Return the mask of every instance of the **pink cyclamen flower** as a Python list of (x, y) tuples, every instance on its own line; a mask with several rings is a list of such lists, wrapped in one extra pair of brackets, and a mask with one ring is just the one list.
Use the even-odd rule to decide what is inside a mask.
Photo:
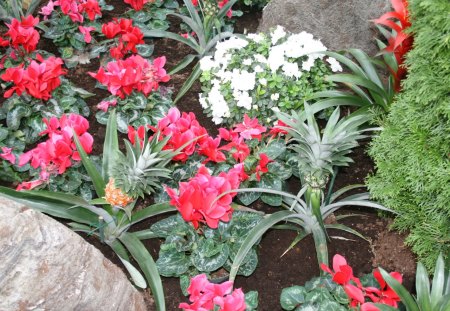
[(101, 110), (105, 112), (109, 109), (110, 106), (114, 106), (113, 107), (117, 105), (117, 100), (113, 99), (115, 100), (107, 101), (102, 101), (97, 105), (97, 109)]
[(187, 290), (190, 295), (189, 300), (192, 304), (182, 303), (178, 306), (185, 311), (209, 311), (216, 310), (218, 306), (218, 311), (245, 311), (246, 307), (244, 294), (241, 289), (235, 289), (233, 292), (233, 282), (229, 281), (220, 284), (216, 284), (209, 282), (205, 274), (201, 274), (192, 278), (189, 286)]
[(239, 133), (242, 138), (247, 139), (253, 139), (255, 138), (259, 140), (261, 139), (262, 133), (266, 132), (266, 127), (260, 125), (257, 119), (258, 118), (250, 119), (250, 118), (246, 113), (244, 116), (244, 121), (236, 126), (233, 131)]
[(15, 164), (16, 158), (14, 154), (12, 154), (12, 148), (5, 147), (1, 147), (2, 154), (1, 152), (0, 157), (0, 158), (4, 158), (3, 159), (8, 161), (13, 164)]
[(92, 39), (90, 32), (96, 29), (96, 28), (91, 26), (89, 27), (79, 26), (79, 31), (84, 35), (84, 39), (86, 43), (91, 43)]
[(59, 2), (57, 1), (55, 2), (51, 0), (49, 0), (49, 2), (44, 6), (43, 6), (39, 12), (39, 14), (44, 15), (44, 20), (47, 20), (50, 15), (51, 17), (51, 15), (55, 8), (55, 6), (59, 4)]

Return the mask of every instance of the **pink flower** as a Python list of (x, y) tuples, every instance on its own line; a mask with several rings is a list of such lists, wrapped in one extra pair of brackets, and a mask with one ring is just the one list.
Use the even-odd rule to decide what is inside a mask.
[(240, 133), (241, 134), (239, 135), (245, 139), (252, 139), (257, 138), (255, 139), (261, 140), (261, 134), (265, 132), (267, 128), (261, 125), (260, 125), (257, 119), (258, 118), (250, 119), (250, 117), (246, 114), (245, 113), (243, 122), (235, 126), (234, 132)]
[(16, 159), (14, 154), (12, 154), (12, 148), (5, 147), (1, 147), (2, 153), (0, 154), (0, 158), (4, 158), (2, 159), (9, 161), (10, 163), (15, 164)]
[(185, 311), (209, 311), (216, 310), (217, 305), (219, 307), (218, 311), (245, 311), (246, 306), (244, 294), (241, 289), (237, 289), (232, 292), (233, 288), (233, 282), (229, 281), (219, 284), (214, 284), (209, 282), (205, 274), (201, 274), (192, 278), (190, 285), (187, 290), (190, 295), (189, 300), (192, 304), (182, 303), (178, 306)]
[(219, 221), (229, 222), (233, 211), (231, 205), (233, 198), (236, 194), (235, 192), (228, 193), (223, 195), (226, 192), (239, 188), (240, 178), (238, 171), (231, 171), (227, 173), (222, 172), (217, 176), (211, 176), (206, 167), (202, 166), (196, 175), (187, 182), (180, 182), (178, 192), (173, 189), (166, 187), (166, 190), (171, 199), (170, 204), (177, 208), (185, 221), (192, 222), (195, 228), (198, 228), (199, 223), (205, 223), (211, 228), (217, 228)]
[(55, 5), (57, 5), (58, 1), (54, 2), (52, 0), (48, 0), (50, 1), (46, 5), (42, 7), (40, 12), (39, 13), (39, 14), (44, 15), (44, 20), (47, 20), (49, 15), (51, 15), (55, 8)]
[(18, 185), (16, 189), (16, 191), (26, 190), (30, 190), (37, 187), (41, 185), (46, 181), (39, 179), (37, 180), (35, 180), (27, 182), (23, 182)]
[(90, 32), (96, 29), (96, 28), (91, 26), (89, 27), (79, 26), (79, 31), (84, 35), (84, 39), (86, 43), (90, 43), (92, 39)]
[(84, 19), (84, 18), (79, 9), (79, 5), (77, 0), (60, 0), (58, 1), (57, 1), (60, 6), (62, 13), (70, 17), (73, 22), (76, 22), (83, 23)]
[(115, 100), (107, 101), (102, 101), (97, 105), (97, 109), (101, 110), (105, 112), (109, 109), (110, 106), (116, 106), (117, 104), (117, 100), (113, 99)]

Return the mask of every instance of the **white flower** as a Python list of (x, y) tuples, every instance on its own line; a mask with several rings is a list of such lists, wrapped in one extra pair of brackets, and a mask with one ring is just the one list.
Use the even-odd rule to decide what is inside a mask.
[(332, 72), (341, 72), (343, 70), (340, 64), (335, 58), (329, 57), (325, 60), (330, 64)]
[(290, 77), (294, 77), (298, 79), (301, 75), (303, 73), (301, 73), (297, 64), (298, 63), (295, 63), (285, 62), (282, 68), (283, 71), (286, 76)]
[(250, 110), (252, 106), (252, 98), (249, 94), (248, 92), (242, 92), (238, 98), (236, 106), (237, 105), (238, 107), (242, 107), (248, 110)]
[(242, 62), (243, 65), (250, 66), (252, 64), (252, 60), (248, 58), (246, 59)]
[(255, 104), (251, 107), (255, 110), (258, 111), (259, 107), (258, 109), (258, 105)]
[(275, 45), (278, 41), (280, 39), (284, 37), (285, 37), (286, 33), (283, 27), (279, 25), (278, 25), (274, 31), (272, 33), (272, 40), (271, 38), (272, 45)]
[(214, 75), (221, 79), (222, 83), (230, 82), (232, 80), (233, 76), (232, 72), (229, 71), (225, 69), (221, 69)]
[(273, 107), (270, 109), (274, 112), (280, 112), (280, 109), (277, 107)]
[(206, 56), (202, 58), (199, 63), (200, 63), (200, 69), (203, 71), (208, 71), (214, 68), (218, 67), (218, 64), (217, 64), (213, 61), (211, 56)]
[(274, 72), (278, 69), (278, 68), (282, 66), (285, 61), (284, 52), (284, 47), (281, 45), (277, 46), (275, 46), (270, 49), (268, 60), (269, 66), (273, 73)]
[(213, 86), (207, 98), (208, 101), (211, 106), (212, 115), (212, 119), (215, 124), (219, 124), (223, 122), (223, 118), (228, 116), (229, 118), (230, 114), (229, 108), (223, 96), (220, 91), (220, 86)]
[(253, 56), (256, 61), (260, 63), (264, 64), (268, 63), (268, 60), (263, 56), (265, 55), (260, 54), (256, 54)]
[(255, 66), (254, 71), (255, 73), (259, 73), (264, 72), (264, 70), (260, 65), (256, 65), (258, 66)]
[(204, 96), (203, 98), (203, 93), (199, 93), (199, 102), (201, 105), (203, 109), (209, 108), (207, 107), (209, 106), (206, 98)]
[(302, 65), (302, 70), (307, 71), (309, 72), (310, 70), (314, 65), (315, 59), (313, 57), (309, 57), (308, 60), (303, 62)]
[(275, 93), (271, 95), (271, 100), (273, 101), (277, 101), (279, 98), (279, 93)]
[(258, 81), (261, 85), (266, 86), (267, 84), (267, 79), (263, 78), (260, 78)]
[(264, 40), (264, 36), (260, 33), (261, 34), (251, 33), (247, 35), (247, 37), (257, 43), (259, 43)]
[(231, 85), (232, 89), (236, 90), (247, 91), (253, 90), (255, 86), (256, 73), (252, 73), (245, 71), (239, 71), (238, 69), (234, 69), (232, 73), (233, 76), (231, 81)]

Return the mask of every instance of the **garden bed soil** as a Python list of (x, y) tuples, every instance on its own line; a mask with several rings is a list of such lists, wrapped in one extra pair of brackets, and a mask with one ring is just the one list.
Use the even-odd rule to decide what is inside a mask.
[[(350, 217), (341, 222), (360, 232), (366, 237), (367, 241), (348, 234), (331, 230), (329, 234), (331, 238), (329, 245), (330, 259), (336, 252), (346, 257), (357, 276), (371, 271), (380, 265), (389, 271), (398, 271), (402, 273), (407, 288), (412, 288), (415, 269), (415, 259), (408, 248), (404, 246), (405, 235), (389, 230), (391, 219), (378, 216), (376, 212), (359, 210), (344, 210), (340, 213), (357, 213), (361, 216)], [(245, 292), (255, 290), (259, 292), (259, 311), (281, 310), (279, 299), (282, 288), (294, 285), (302, 285), (311, 278), (319, 275), (316, 253), (312, 237), (306, 237), (284, 256), (280, 257), (296, 236), (295, 232), (284, 230), (272, 230), (266, 234), (258, 248), (259, 265), (254, 274), (249, 277), (237, 277), (235, 287), (242, 287)], [(90, 64), (80, 65), (70, 70), (66, 77), (77, 85), (97, 95), (87, 100), (92, 112), (89, 118), (91, 127), (89, 131), (95, 138), (94, 153), (101, 153), (105, 130), (104, 126), (97, 123), (95, 117), (96, 105), (109, 94), (103, 90), (96, 89), (94, 81), (86, 72), (96, 72), (99, 67), (99, 60), (93, 60)], [(364, 182), (365, 177), (373, 171), (373, 163), (365, 152), (368, 142), (364, 142), (361, 146), (355, 149), (352, 158), (356, 161), (353, 165), (340, 171), (335, 183), (336, 189), (346, 185)], [(199, 85), (198, 81), (177, 105), (181, 111), (193, 111), (201, 125), (205, 127), (211, 135), (217, 134), (218, 127), (204, 114), (198, 100)], [(160, 39), (154, 41), (155, 47), (154, 57), (166, 55), (167, 61), (166, 68), (171, 68), (190, 52), (186, 46), (172, 40)], [(163, 278), (163, 281), (167, 310), (171, 311), (178, 310), (178, 304), (188, 300), (180, 291), (179, 280), (175, 278)], [(236, 32), (256, 31), (262, 13), (249, 11), (239, 18), (236, 27)], [(100, 249), (107, 258), (123, 268), (114, 252), (107, 246), (102, 244), (94, 237), (85, 236), (86, 240)], [(114, 11), (105, 13), (103, 18), (104, 22), (119, 16), (129, 7), (121, 0), (107, 1), (115, 7)], [(173, 75), (168, 83), (177, 92), (191, 72), (187, 69), (178, 74)], [(161, 241), (155, 239), (144, 242), (152, 255), (156, 260)], [(56, 54), (56, 50), (51, 41), (42, 38), (40, 47)], [(161, 217), (138, 224), (132, 231), (146, 229), (157, 220), (163, 219)], [(272, 213), (277, 209), (258, 203), (251, 207)], [(298, 189), (298, 183), (292, 182), (291, 187)], [(139, 206), (145, 206), (150, 202), (141, 202)], [(149, 310), (154, 310), (154, 306), (149, 302)]]

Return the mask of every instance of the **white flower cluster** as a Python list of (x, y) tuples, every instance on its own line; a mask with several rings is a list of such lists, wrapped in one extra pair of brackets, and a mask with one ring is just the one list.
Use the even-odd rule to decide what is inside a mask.
[[(248, 34), (245, 39), (234, 37), (217, 44), (214, 56), (207, 56), (200, 60), (200, 67), (203, 72), (208, 72), (209, 90), (206, 94), (200, 94), (200, 102), (203, 108), (211, 113), (214, 123), (219, 124), (229, 117), (232, 106), (238, 107), (244, 110), (241, 115), (250, 110), (259, 110), (256, 101), (255, 90), (258, 85), (267, 87), (267, 75), (283, 75), (286, 79), (299, 80), (304, 72), (309, 72), (317, 59), (323, 59), (323, 52), (327, 50), (320, 40), (314, 39), (312, 34), (304, 32), (289, 35), (282, 26), (277, 26), (269, 35), (261, 34)], [(336, 59), (328, 58), (326, 60), (332, 71), (341, 71), (342, 69)], [(276, 104), (281, 97), (278, 91), (267, 95), (267, 99)], [(255, 44), (259, 46), (266, 46), (265, 50), (254, 48)], [(240, 57), (242, 51), (247, 51), (246, 56)], [(248, 51), (247, 46), (253, 47), (253, 50)]]

